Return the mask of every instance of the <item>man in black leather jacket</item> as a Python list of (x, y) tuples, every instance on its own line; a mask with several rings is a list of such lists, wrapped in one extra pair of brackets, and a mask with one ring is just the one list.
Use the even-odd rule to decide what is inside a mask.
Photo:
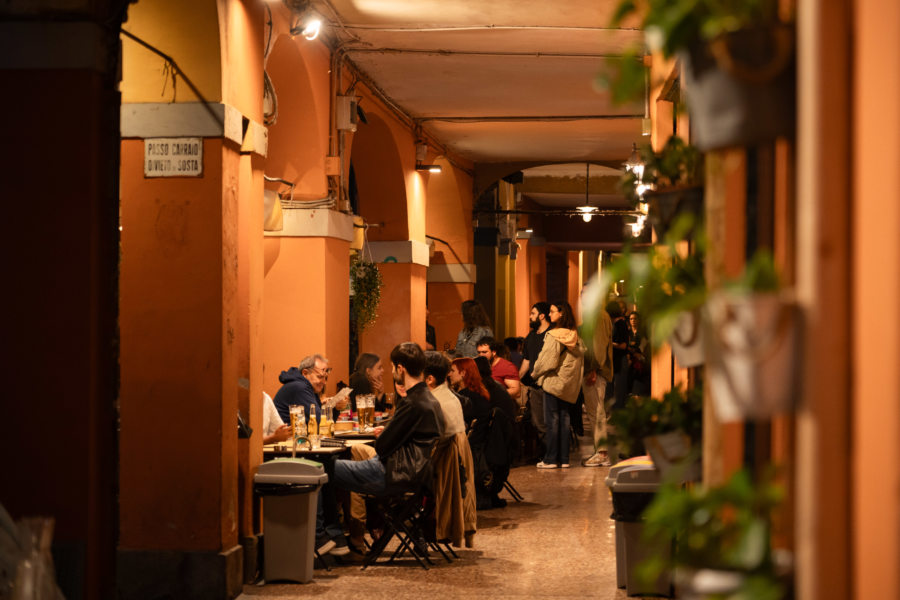
[(444, 428), (443, 418), (439, 403), (431, 394), (423, 380), (425, 354), (416, 343), (406, 342), (395, 347), (390, 354), (394, 380), (406, 388), (406, 401), (399, 403), (392, 418), (375, 442), (376, 456), (364, 461), (338, 460), (334, 462), (334, 482), (337, 486), (354, 492), (380, 495), (390, 491), (390, 486), (407, 484), (411, 485), (425, 483), (431, 472), (430, 465), (431, 449), (439, 438)]

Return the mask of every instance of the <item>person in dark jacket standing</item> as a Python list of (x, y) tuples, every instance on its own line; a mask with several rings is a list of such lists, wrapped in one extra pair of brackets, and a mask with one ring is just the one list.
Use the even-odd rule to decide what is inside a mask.
[[(394, 381), (405, 386), (406, 399), (398, 405), (392, 419), (375, 441), (376, 456), (364, 461), (338, 460), (334, 462), (334, 482), (336, 486), (359, 493), (382, 495), (388, 491), (388, 482), (399, 477), (422, 482), (430, 472), (430, 459), (432, 448), (442, 434), (444, 426), (440, 405), (428, 389), (423, 379), (425, 356), (421, 348), (413, 342), (406, 342), (395, 347), (390, 354)], [(405, 448), (410, 449), (404, 455), (421, 459), (406, 462), (391, 460), (394, 454)]]
[(546, 302), (537, 302), (531, 307), (529, 323), (531, 330), (526, 337), (523, 346), (523, 359), (519, 369), (521, 382), (527, 392), (527, 403), (529, 407), (533, 426), (541, 434), (545, 433), (545, 427), (543, 413), (543, 392), (532, 377), (533, 366), (542, 350), (545, 336), (550, 327), (549, 317), (550, 305)]

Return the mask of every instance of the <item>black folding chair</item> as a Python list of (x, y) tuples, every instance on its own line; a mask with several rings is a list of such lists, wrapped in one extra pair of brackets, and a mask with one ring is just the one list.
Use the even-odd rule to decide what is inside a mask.
[(523, 496), (517, 491), (515, 487), (511, 484), (507, 478), (504, 482), (503, 486), (506, 491), (511, 495), (516, 502), (520, 502), (524, 500)]
[(433, 564), (428, 555), (428, 546), (424, 539), (424, 533), (422, 529), (425, 493), (425, 488), (421, 486), (418, 490), (386, 496), (365, 496), (374, 503), (382, 514), (385, 522), (382, 535), (372, 544), (362, 568), (364, 570), (369, 566), (376, 564), (392, 539), (396, 538), (399, 545), (384, 564), (390, 564), (407, 552), (426, 570)]

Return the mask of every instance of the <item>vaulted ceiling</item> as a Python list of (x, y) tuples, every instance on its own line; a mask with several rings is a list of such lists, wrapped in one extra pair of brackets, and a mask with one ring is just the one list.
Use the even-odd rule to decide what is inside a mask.
[[(619, 168), (631, 152), (632, 144), (641, 142), (641, 121), (645, 114), (644, 101), (618, 106), (594, 82), (606, 59), (620, 57), (629, 46), (643, 45), (643, 33), (637, 29), (608, 28), (617, 0), (397, 0), (313, 0), (313, 6), (326, 18), (339, 48), (388, 98), (449, 152), (473, 161), (477, 171), (492, 170), (503, 175), (501, 164), (513, 165), (512, 170), (556, 164), (552, 169), (525, 170), (524, 188), (531, 202), (548, 207), (570, 207), (585, 203), (585, 162), (592, 162), (590, 198), (595, 206), (622, 208), (622, 199), (609, 184), (618, 173), (598, 165)], [(529, 192), (528, 180), (541, 185)]]

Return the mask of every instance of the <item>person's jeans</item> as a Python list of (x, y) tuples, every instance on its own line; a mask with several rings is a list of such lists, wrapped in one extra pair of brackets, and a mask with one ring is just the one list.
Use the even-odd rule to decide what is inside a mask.
[(348, 460), (335, 460), (334, 465), (334, 482), (336, 486), (350, 491), (364, 494), (383, 495), (386, 489), (385, 476), (385, 468), (378, 455), (364, 461)]
[[(333, 492), (326, 483), (326, 486), (321, 487), (317, 494), (316, 523), (316, 538), (319, 540), (326, 538), (332, 539), (337, 537), (343, 535), (343, 530), (334, 515), (326, 517), (326, 502), (331, 507), (337, 506), (333, 494)], [(328, 512), (334, 512), (333, 510)]]
[(544, 416), (543, 401), (543, 391), (537, 388), (527, 387), (528, 393), (528, 402), (530, 403), (532, 423), (536, 430), (543, 435), (546, 431)]
[(543, 394), (544, 416), (546, 431), (545, 439), (546, 451), (543, 463), (548, 464), (565, 464), (569, 462), (569, 448), (570, 438), (569, 434), (570, 422), (570, 416), (568, 404), (557, 397), (545, 391)]

